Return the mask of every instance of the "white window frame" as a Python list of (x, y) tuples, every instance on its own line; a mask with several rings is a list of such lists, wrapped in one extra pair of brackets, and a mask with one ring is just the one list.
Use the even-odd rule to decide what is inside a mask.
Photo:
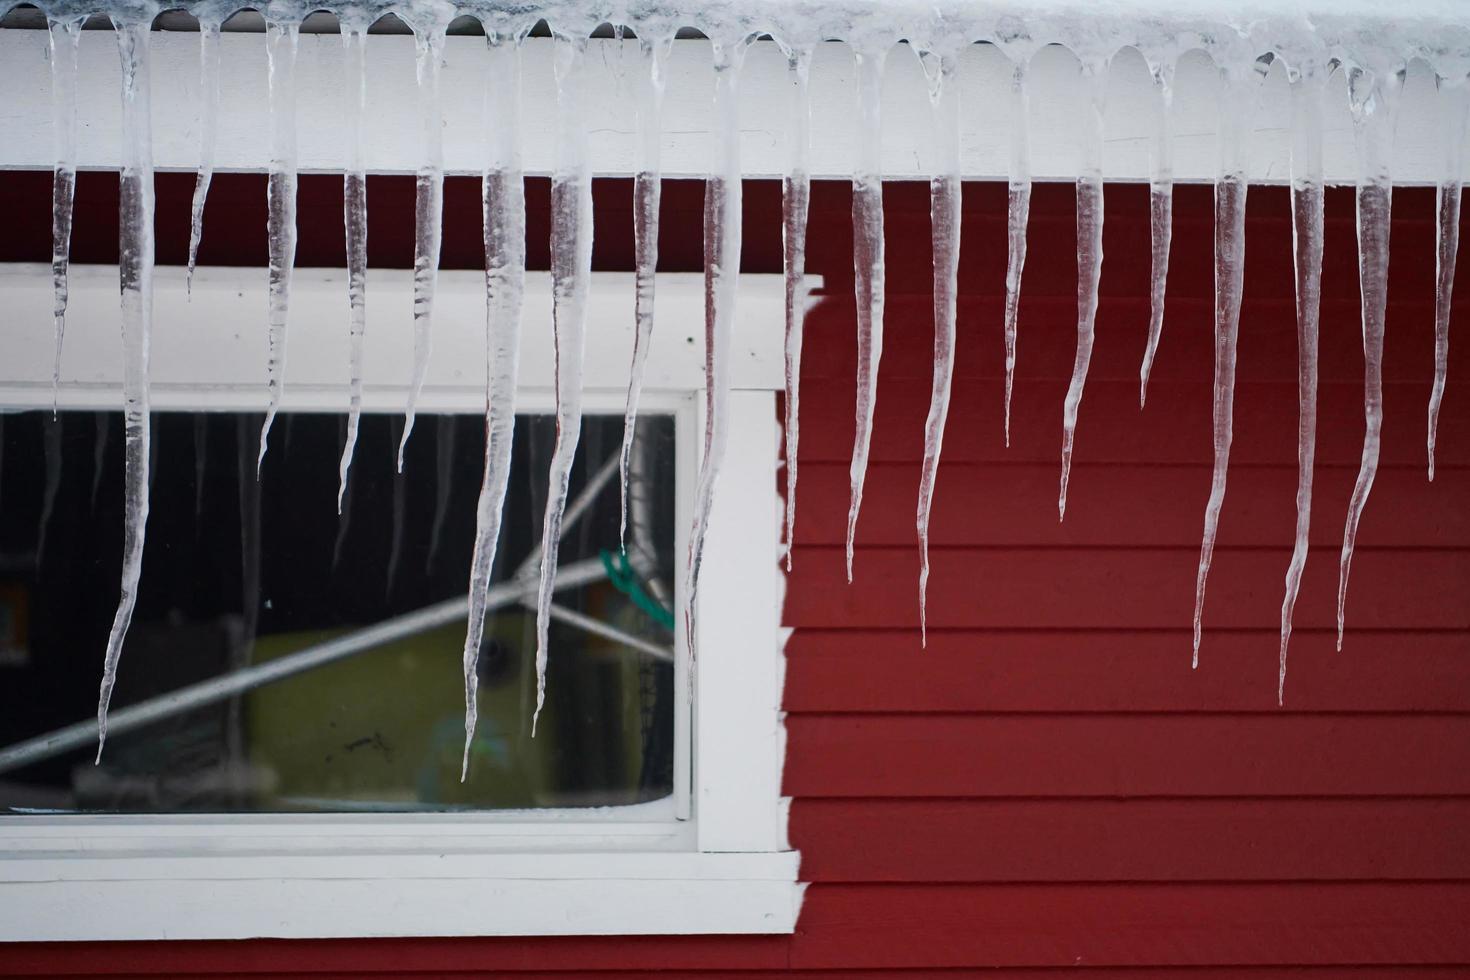
[[(702, 567), (697, 690), (679, 719), (677, 770), (689, 774), (689, 793), (634, 807), (455, 814), (0, 816), (0, 940), (70, 940), (727, 933), (792, 932), (803, 890), (786, 836), (787, 801), (779, 793), (784, 750), (777, 473), (778, 434), (774, 391), (781, 386), (783, 293), (779, 277), (743, 276), (729, 416), (730, 438)], [(201, 269), (187, 298), (180, 269), (159, 268), (154, 290), (153, 407), (260, 411), (265, 406), (265, 273), (258, 269)], [(678, 524), (683, 552), (696, 471), (703, 385), (702, 282), (698, 275), (660, 275), (658, 317), (643, 406), (676, 415)], [(343, 411), (346, 404), (346, 296), (342, 270), (298, 270), (294, 287), (283, 411)], [(121, 406), (116, 268), (73, 266), (60, 405), (71, 410)], [(431, 366), (421, 411), (483, 412), (484, 286), (479, 273), (445, 272), (441, 277)], [(9, 410), (49, 407), (51, 354), (49, 266), (0, 266), (0, 303), (11, 325), (0, 366), (0, 407)], [(369, 411), (402, 410), (411, 362), (411, 273), (376, 269), (370, 274), (364, 404)], [(631, 275), (595, 275), (588, 332), (587, 411), (622, 413), (633, 321)], [(549, 411), (551, 400), (550, 287), (545, 273), (528, 276), (518, 411)]]

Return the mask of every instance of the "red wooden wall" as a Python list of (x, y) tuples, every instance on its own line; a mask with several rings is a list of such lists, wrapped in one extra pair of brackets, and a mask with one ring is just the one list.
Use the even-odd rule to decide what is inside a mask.
[[(1470, 341), (1470, 256), (1465, 257), (1436, 483), (1425, 482), (1424, 424), (1432, 360), (1433, 192), (1397, 192), (1387, 348), (1383, 465), (1361, 528), (1343, 652), (1332, 652), (1337, 548), (1360, 449), (1362, 374), (1351, 192), (1328, 194), (1320, 433), (1312, 550), (1297, 614), (1285, 709), (1275, 703), (1278, 614), (1294, 524), (1296, 400), (1289, 210), (1283, 189), (1252, 189), (1234, 450), (1198, 671), (1189, 668), (1194, 573), (1210, 472), (1212, 225), (1209, 188), (1179, 188), (1167, 319), (1146, 410), (1139, 412), (1137, 378), (1147, 319), (1148, 226), (1143, 188), (1110, 186), (1098, 342), (1081, 414), (1067, 522), (1055, 520), (1062, 403), (1076, 339), (1071, 187), (1039, 186), (1034, 197), (1010, 449), (1002, 443), (1001, 297), (1004, 268), (1004, 186), (966, 187), (959, 360), (935, 511), (928, 650), (919, 649), (913, 519), (932, 347), (926, 187), (888, 187), (888, 332), (854, 584), (844, 585), (842, 556), (855, 372), (847, 188), (821, 184), (813, 197), (810, 270), (826, 276), (830, 295), (808, 321), (797, 547), (784, 618), (793, 627), (786, 694), (791, 835), (810, 886), (796, 935), (784, 937), (186, 943), (0, 946), (0, 973), (409, 975), (498, 971), (556, 977), (674, 973), (738, 979), (772, 975), (947, 977), (984, 967), (997, 976), (1045, 977), (1082, 965), (1105, 977), (1449, 976), (1470, 970)], [(218, 177), (203, 259), (259, 266), (264, 261), (263, 180)], [(5, 175), (0, 191), (23, 234), (0, 244), (0, 259), (46, 259), (48, 175)], [(304, 179), (302, 264), (341, 264), (340, 181)], [(375, 263), (408, 265), (412, 181), (373, 180)], [(114, 178), (83, 176), (77, 248), (82, 261), (115, 259)], [(747, 185), (746, 271), (779, 271), (779, 190), (768, 182)], [(665, 196), (664, 268), (698, 269), (698, 184), (670, 184)], [(599, 188), (598, 267), (630, 264), (628, 185), (610, 181)], [(476, 182), (449, 181), (446, 266), (479, 263)], [(177, 231), (187, 219), (188, 176), (160, 178), (160, 225)], [(159, 259), (178, 262), (184, 236), (164, 231)], [(544, 209), (545, 183), (532, 182), (531, 210)]]

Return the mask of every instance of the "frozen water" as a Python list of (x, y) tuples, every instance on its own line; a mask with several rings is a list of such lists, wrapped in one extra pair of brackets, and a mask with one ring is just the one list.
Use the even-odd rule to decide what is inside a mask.
[(1308, 553), (1317, 417), (1318, 358), (1323, 240), (1324, 199), (1322, 153), (1323, 78), (1318, 73), (1304, 73), (1292, 83), (1291, 193), (1299, 366), (1298, 475), (1296, 532), (1292, 557), (1286, 574), (1285, 593), (1282, 609), (1278, 680), (1278, 704), (1284, 704), (1284, 687), (1293, 614)]
[(54, 357), (52, 387), (52, 415), (56, 416), (68, 296), (68, 273), (76, 174), (77, 140), (77, 86), (79, 46), (83, 17), (61, 19), (48, 18), (49, 48), (52, 88), (52, 110), (55, 147), (55, 161), (53, 171), (52, 225), (53, 235), (52, 262), (54, 337)]
[(1169, 116), (1172, 105), (1172, 80), (1168, 69), (1162, 67), (1154, 73), (1155, 89), (1158, 96), (1154, 141), (1151, 147), (1150, 208), (1151, 252), (1150, 295), (1150, 317), (1147, 341), (1140, 372), (1140, 409), (1145, 406), (1148, 383), (1162, 331), (1168, 268), (1172, 235), (1173, 184), (1171, 147), (1172, 134)]
[(747, 45), (743, 39), (732, 44), (714, 43), (715, 88), (714, 112), (717, 141), (715, 166), (705, 186), (703, 237), (705, 270), (705, 429), (689, 552), (684, 618), (689, 651), (693, 657), (695, 646), (698, 585), (705, 540), (714, 499), (715, 488), (728, 437), (728, 407), (730, 384), (730, 354), (743, 235), (741, 208), (742, 196), (737, 96), (739, 75)]
[(1006, 446), (1010, 445), (1010, 413), (1016, 358), (1020, 291), (1027, 251), (1027, 232), (1031, 191), (1031, 181), (1026, 74), (1026, 62), (1019, 62), (1014, 66), (1010, 89), (1010, 127), (1007, 226), (1008, 253), (1005, 286), (1004, 338), (1005, 384), (1004, 429)]
[[(395, 469), (392, 479), (391, 518), (391, 533), (384, 598), (391, 599), (394, 588), (401, 559), (405, 520), (406, 492), (406, 479), (402, 469)], [(401, 446), (402, 433), (406, 427), (406, 422), (396, 419), (391, 428), (397, 442)]]
[[(347, 146), (348, 164), (344, 173), (344, 222), (349, 310), (349, 409), (343, 448), (339, 463), (338, 513), (343, 515), (344, 497), (348, 490), (349, 473), (359, 433), (362, 397), (362, 364), (366, 322), (365, 295), (367, 275), (367, 224), (366, 179), (362, 156), (362, 124), (367, 104), (367, 84), (365, 60), (366, 26), (359, 22), (344, 21), (342, 35), (344, 47), (346, 83), (345, 114), (348, 132)], [(341, 527), (345, 529), (347, 521), (344, 516)]]
[(1214, 238), (1214, 375), (1212, 418), (1214, 458), (1211, 489), (1206, 508), (1195, 595), (1192, 666), (1198, 668), (1205, 595), (1226, 488), (1230, 450), (1233, 439), (1233, 410), (1245, 253), (1245, 211), (1248, 187), (1247, 170), (1249, 141), (1258, 91), (1259, 74), (1251, 72), (1244, 74), (1223, 73), (1219, 90), (1219, 129), (1217, 135), (1220, 169), (1214, 190), (1215, 229)]
[(423, 154), (416, 178), (413, 307), (414, 341), (414, 360), (405, 423), (397, 453), (397, 472), (402, 472), (406, 445), (413, 431), (417, 406), (427, 374), (431, 350), (433, 315), (442, 240), (443, 185), (443, 122), (440, 95), (440, 81), (446, 26), (441, 25), (415, 31), (418, 112), (423, 125)]
[(953, 56), (932, 55), (924, 59), (934, 114), (936, 163), (930, 191), (933, 258), (934, 362), (931, 401), (925, 425), (924, 450), (916, 521), (921, 561), (919, 589), (922, 646), (927, 644), (927, 602), (929, 523), (946, 419), (948, 414), (955, 352), (958, 264), (961, 240), (961, 181), (959, 173), (960, 101), (956, 62)]
[(268, 211), (267, 228), (269, 275), (268, 339), (269, 343), (268, 378), (270, 401), (262, 428), (257, 461), (257, 474), (268, 448), (268, 435), (281, 402), (286, 358), (286, 336), (291, 285), (296, 249), (296, 192), (297, 184), (295, 106), (295, 64), (299, 39), (299, 23), (270, 20), (267, 24), (268, 81), (271, 136), (271, 160), (267, 183)]
[(220, 96), (220, 43), (221, 23), (205, 14), (199, 21), (201, 90), (199, 161), (191, 209), (191, 220), (186, 271), (186, 289), (191, 291), (199, 247), (202, 240), (204, 209), (213, 174)]
[(635, 330), (620, 459), (620, 546), (625, 552), (629, 497), (629, 474), (638, 407), (653, 329), (661, 188), (660, 166), (661, 110), (664, 87), (663, 66), (672, 38), (661, 41), (640, 38), (638, 45), (640, 63), (634, 84), (634, 100), (639, 147), (639, 161), (633, 187), (635, 250)]
[(855, 530), (861, 506), (873, 426), (879, 368), (883, 344), (885, 257), (881, 160), (881, 93), (886, 50), (856, 51), (859, 109), (858, 150), (852, 182), (852, 208), (858, 363), (854, 450), (850, 467), (851, 497), (846, 540), (846, 571), (848, 583), (852, 580)]
[(120, 182), (119, 271), (121, 297), (124, 378), (125, 482), (123, 567), (120, 598), (108, 640), (99, 695), (97, 762), (106, 743), (108, 708), (125, 637), (131, 621), (141, 575), (144, 539), (149, 507), (150, 430), (148, 372), (154, 256), (154, 195), (151, 147), (149, 46), (150, 21), (144, 20), (118, 23), (117, 37), (122, 65), (122, 168)]
[(1106, 66), (1094, 65), (1083, 68), (1091, 99), (1088, 125), (1081, 135), (1083, 164), (1076, 186), (1077, 286), (1078, 311), (1077, 345), (1072, 374), (1064, 404), (1062, 461), (1058, 503), (1060, 520), (1064, 520), (1077, 421), (1094, 343), (1095, 321), (1103, 256), (1104, 205), (1102, 171), (1103, 105)]
[(592, 181), (588, 152), (588, 119), (585, 114), (587, 38), (558, 36), (555, 40), (555, 67), (558, 97), (557, 111), (556, 166), (552, 179), (551, 208), (551, 262), (555, 351), (556, 439), (548, 481), (548, 494), (543, 526), (537, 608), (537, 694), (532, 726), (533, 735), (545, 698), (546, 669), (549, 656), (548, 636), (562, 520), (567, 502), (571, 469), (581, 430), (587, 299), (591, 276), (592, 226)]
[(793, 559), (798, 465), (801, 360), (805, 317), (805, 272), (806, 240), (810, 195), (811, 114), (809, 84), (812, 47), (791, 48), (788, 57), (789, 94), (789, 159), (782, 190), (782, 217), (785, 332), (784, 345), (785, 441), (785, 567), (790, 571)]
[(1434, 480), (1437, 425), (1446, 381), (1451, 304), (1458, 246), (1467, 116), (1470, 111), (1470, 86), (1463, 82), (1453, 86), (1442, 84), (1439, 91), (1439, 108), (1444, 121), (1440, 131), (1444, 144), (1444, 177), (1436, 187), (1437, 238), (1436, 247), (1435, 356), (1434, 378), (1428, 410), (1427, 448), (1429, 481)]
[[(353, 483), (347, 483), (345, 489), (345, 494), (339, 494), (338, 509), (338, 527), (334, 542), (332, 562), (332, 569), (335, 570), (339, 565), (349, 530), (353, 492)], [(347, 437), (347, 422), (345, 418), (343, 422), (342, 435), (344, 443)]]
[(468, 629), (462, 657), (466, 704), (466, 736), (461, 779), (466, 778), (477, 719), (477, 664), (483, 633), (487, 591), (497, 547), (510, 472), (526, 251), (524, 184), (520, 162), (519, 47), (492, 35), (489, 40), (486, 100), (488, 151), (483, 183), (484, 244), (486, 256), (487, 334), (486, 444), (483, 477), (476, 510), (476, 532), (470, 572)]
[(1382, 361), (1386, 310), (1392, 189), (1390, 167), (1393, 140), (1394, 104), (1399, 78), (1392, 76), (1378, 80), (1359, 70), (1350, 75), (1350, 97), (1360, 172), (1356, 192), (1358, 255), (1365, 379), (1364, 386), (1365, 431), (1360, 466), (1346, 517), (1340, 562), (1337, 619), (1337, 646), (1340, 651), (1344, 633), (1346, 596), (1357, 529), (1377, 472), (1383, 414)]

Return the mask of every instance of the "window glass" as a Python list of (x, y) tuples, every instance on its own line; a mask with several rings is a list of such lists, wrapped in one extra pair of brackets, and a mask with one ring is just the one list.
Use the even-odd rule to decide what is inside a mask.
[[(95, 734), (63, 751), (34, 749), (34, 739), (78, 722), (93, 725), (103, 652), (118, 596), (122, 543), (122, 420), (118, 413), (5, 414), (0, 463), (0, 812), (221, 812), (413, 810), (627, 805), (669, 795), (673, 778), (674, 419), (652, 414), (638, 423), (626, 558), (619, 552), (619, 417), (587, 416), (571, 484), (572, 502), (592, 486), (585, 516), (565, 528), (559, 565), (585, 571), (588, 583), (556, 593), (546, 704), (533, 739), (530, 728), (536, 693), (534, 595), (521, 591), (490, 612), (479, 662), (479, 723), (468, 781), (459, 781), (464, 736), (461, 667), (466, 594), (484, 449), (482, 417), (419, 415), (401, 476), (393, 468), (402, 416), (364, 414), (341, 516), (337, 514), (338, 466), (347, 420), (331, 414), (282, 414), (275, 423), (260, 479), (256, 479), (259, 414), (156, 412), (153, 423), (152, 501), (139, 602), (123, 653), (105, 753), (94, 766)], [(555, 423), (551, 416), (520, 416), (494, 584), (535, 575)], [(436, 610), (430, 626), (389, 642), (361, 644), (360, 632), (420, 610)], [(311, 669), (293, 669), (343, 640), (359, 649)], [(228, 691), (230, 678), (258, 678), (266, 664), (280, 667), (286, 676)], [(159, 719), (130, 728), (126, 718), (143, 706), (162, 709)], [(182, 699), (182, 711), (161, 701), (172, 692)]]

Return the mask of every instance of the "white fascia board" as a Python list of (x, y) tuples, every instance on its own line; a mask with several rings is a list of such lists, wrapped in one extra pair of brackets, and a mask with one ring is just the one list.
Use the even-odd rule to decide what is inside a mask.
[[(152, 401), (157, 409), (203, 407), (222, 410), (263, 410), (267, 403), (267, 275), (264, 269), (200, 267), (188, 295), (181, 267), (159, 267), (156, 272), (151, 357)], [(293, 280), (282, 409), (345, 411), (348, 403), (349, 328), (345, 270), (297, 268)], [(122, 367), (116, 266), (72, 266), (59, 402), (65, 408), (120, 408)], [(420, 405), (422, 410), (483, 411), (485, 394), (486, 300), (483, 273), (449, 270), (440, 273), (428, 375)], [(5, 357), (0, 360), (0, 405), (14, 408), (50, 406), (54, 345), (50, 265), (38, 264), (0, 264), (0, 305), (6, 324)], [(364, 345), (364, 408), (399, 412), (405, 403), (413, 363), (412, 274), (409, 270), (371, 270), (367, 290), (368, 325)], [(704, 384), (703, 278), (697, 274), (659, 274), (657, 286), (656, 322), (645, 375), (648, 409), (659, 407), (659, 397), (701, 389)], [(631, 273), (594, 273), (588, 305), (586, 379), (590, 411), (621, 411), (627, 388), (634, 327), (634, 287)], [(732, 377), (736, 389), (775, 390), (783, 387), (784, 286), (780, 275), (742, 275), (732, 354)], [(554, 364), (550, 277), (544, 272), (527, 274), (520, 367), (521, 403), (530, 411), (549, 406)]]
[[(0, 29), (0, 168), (51, 169), (53, 148), (46, 31)], [(420, 134), (412, 37), (374, 34), (367, 43), (369, 111), (364, 121), (366, 167), (375, 173), (413, 173), (419, 164)], [(1088, 103), (1074, 55), (1052, 46), (1033, 56), (1029, 76), (1032, 173), (1039, 181), (1075, 178)], [(259, 34), (233, 33), (222, 37), (222, 92), (216, 164), (222, 170), (259, 171), (267, 166), (269, 149), (265, 41)], [(666, 176), (702, 177), (712, 171), (714, 147), (710, 46), (703, 40), (675, 41), (668, 67), (661, 165)], [(200, 91), (197, 34), (159, 31), (153, 34), (152, 86), (155, 164), (162, 169), (193, 170), (198, 162)], [(337, 35), (302, 35), (298, 65), (299, 168), (303, 171), (341, 171), (347, 157), (342, 43)], [(963, 131), (960, 169), (967, 179), (1005, 179), (1008, 173), (1010, 61), (992, 44), (968, 46), (961, 59)], [(636, 41), (592, 40), (590, 56), (590, 154), (595, 173), (627, 176), (638, 168), (630, 74), (637, 69)], [(785, 59), (773, 42), (760, 42), (747, 56), (740, 83), (742, 171), (751, 178), (780, 176), (787, 165), (788, 86)], [(1157, 94), (1142, 56), (1126, 48), (1114, 58), (1106, 96), (1104, 172), (1112, 180), (1148, 180)], [(883, 92), (883, 172), (892, 179), (925, 179), (933, 164), (932, 116), (922, 71), (910, 46), (890, 52)], [(852, 52), (846, 44), (819, 45), (811, 73), (813, 176), (847, 177), (855, 158), (858, 114)], [(452, 173), (479, 174), (483, 165), (485, 42), (480, 37), (448, 37), (442, 82), (446, 168)], [(1174, 175), (1178, 181), (1210, 181), (1218, 170), (1216, 139), (1218, 71), (1206, 55), (1194, 50), (1178, 61), (1172, 114)], [(79, 158), (82, 168), (116, 168), (120, 153), (119, 60), (111, 31), (86, 31), (82, 38), (79, 102)], [(1444, 176), (1436, 86), (1427, 64), (1413, 62), (1402, 97), (1392, 166), (1397, 184), (1436, 183)], [(556, 99), (548, 39), (531, 38), (524, 43), (521, 114), (526, 172), (546, 175), (552, 167)], [(1278, 64), (1265, 80), (1255, 121), (1250, 176), (1258, 182), (1281, 183), (1289, 179), (1290, 102), (1284, 70)], [(1344, 80), (1340, 72), (1331, 79), (1325, 123), (1324, 170), (1329, 183), (1352, 183), (1357, 169)]]

